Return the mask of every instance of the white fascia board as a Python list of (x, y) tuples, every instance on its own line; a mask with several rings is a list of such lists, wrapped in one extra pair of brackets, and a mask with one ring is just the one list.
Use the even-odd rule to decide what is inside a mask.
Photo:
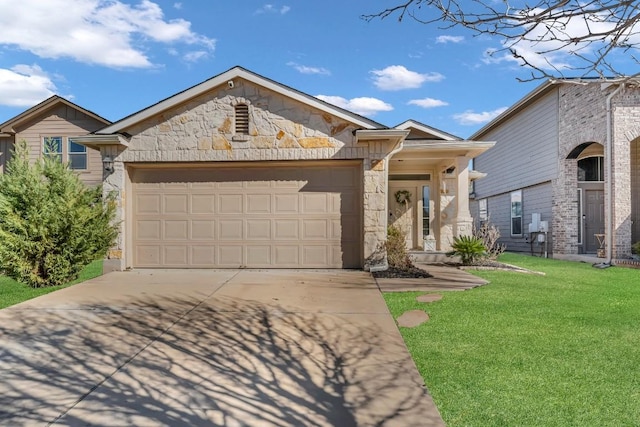
[(101, 135), (93, 134), (89, 134), (91, 135), (86, 135), (72, 138), (74, 142), (93, 148), (98, 149), (102, 146), (117, 146), (128, 147), (129, 143), (123, 136), (118, 134)]
[(358, 126), (369, 129), (373, 129), (383, 127), (379, 123), (372, 121), (343, 109), (335, 106), (271, 80), (248, 71), (240, 67), (234, 68), (163, 100), (149, 107), (131, 115), (98, 131), (99, 134), (108, 134), (121, 132), (131, 126), (172, 108), (216, 87), (226, 84), (236, 78), (243, 79), (270, 90), (348, 121)]
[(480, 141), (462, 140), (460, 141), (444, 141), (430, 142), (432, 141), (419, 142), (411, 141), (411, 144), (405, 143), (401, 153), (418, 155), (421, 154), (427, 156), (431, 153), (438, 152), (448, 152), (453, 154), (456, 152), (460, 153), (461, 152), (468, 157), (473, 158), (493, 147), (496, 142), (494, 141)]

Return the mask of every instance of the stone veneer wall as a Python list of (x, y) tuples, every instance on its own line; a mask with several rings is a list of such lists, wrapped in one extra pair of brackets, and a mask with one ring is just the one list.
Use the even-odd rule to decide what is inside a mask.
[[(135, 125), (125, 131), (132, 136), (126, 149), (105, 146), (101, 153), (111, 155), (115, 160), (113, 173), (105, 178), (105, 192), (113, 191), (117, 193), (119, 202), (118, 218), (121, 230), (118, 240), (109, 257), (114, 270), (126, 268), (126, 234), (131, 228), (123, 221), (126, 217), (126, 165), (137, 163), (217, 162), (289, 160), (359, 159), (363, 164), (363, 206), (364, 218), (363, 229), (365, 268), (369, 267), (369, 261), (386, 237), (387, 163), (385, 159), (391, 148), (389, 141), (374, 141), (356, 144), (353, 134), (357, 127), (353, 124), (238, 78), (233, 88), (222, 87), (193, 99), (172, 110)], [(250, 121), (249, 135), (235, 135), (234, 106), (240, 103), (248, 104)]]
[[(578, 254), (577, 236), (578, 232), (577, 166), (575, 160), (567, 159), (568, 154), (577, 146), (586, 142), (596, 142), (604, 145), (606, 154), (607, 134), (606, 98), (618, 86), (612, 86), (603, 90), (599, 83), (587, 84), (565, 84), (558, 85), (559, 105), (559, 122), (558, 176), (553, 183), (553, 227), (555, 231), (553, 247), (554, 252), (565, 254)], [(612, 254), (614, 258), (624, 257), (630, 253), (631, 237), (631, 200), (630, 177), (630, 142), (640, 135), (640, 90), (626, 87), (612, 99), (613, 116), (612, 175), (614, 209), (612, 216), (614, 230)], [(605, 204), (609, 206), (606, 184), (605, 185)], [(605, 157), (605, 174), (609, 163)]]

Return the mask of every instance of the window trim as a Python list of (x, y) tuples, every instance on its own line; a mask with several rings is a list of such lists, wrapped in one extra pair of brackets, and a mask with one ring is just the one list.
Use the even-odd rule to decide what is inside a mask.
[[(68, 164), (69, 168), (74, 171), (81, 172), (89, 172), (89, 157), (87, 147), (73, 141), (74, 137), (70, 136), (52, 135), (41, 135), (41, 151), (43, 157), (49, 155), (46, 149), (46, 140), (59, 139), (60, 143), (59, 142), (60, 151), (55, 153), (61, 162)], [(71, 168), (71, 155), (84, 155), (85, 159), (85, 168)], [(71, 143), (84, 147), (84, 152), (71, 152)]]
[[(598, 180), (581, 180), (577, 177), (579, 183), (605, 183), (605, 175), (604, 166), (605, 168), (604, 156), (599, 154), (593, 154), (595, 155), (586, 156), (581, 158), (577, 160), (576, 164), (577, 170), (578, 175), (580, 170), (579, 163), (584, 160), (594, 158), (598, 159), (597, 162), (597, 170)], [(602, 174), (600, 173), (602, 170)]]
[(478, 200), (478, 211), (479, 221), (484, 222), (484, 221), (488, 221), (489, 217), (488, 204), (488, 200), (487, 198), (483, 198)]
[[(521, 237), (524, 235), (523, 224), (523, 199), (522, 190), (517, 190), (510, 193), (510, 235), (513, 237)], [(520, 225), (520, 233), (514, 233), (514, 220), (519, 219)], [(514, 215), (514, 203), (519, 203), (520, 207), (520, 215)], [(517, 213), (517, 207), (516, 210)]]
[[(81, 144), (74, 142), (72, 137), (67, 137), (67, 161), (69, 168), (75, 171), (88, 171), (88, 154), (87, 147)], [(84, 156), (84, 162), (85, 168), (74, 168), (72, 165), (72, 157), (79, 157)], [(71, 150), (71, 145), (74, 144), (83, 148), (83, 151), (77, 152)]]

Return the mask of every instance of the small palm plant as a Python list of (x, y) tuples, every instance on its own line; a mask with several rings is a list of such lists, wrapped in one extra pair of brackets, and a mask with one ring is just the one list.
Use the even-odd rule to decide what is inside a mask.
[(482, 258), (486, 256), (486, 249), (483, 242), (480, 238), (473, 236), (460, 236), (454, 237), (454, 241), (452, 245), (453, 250), (447, 253), (448, 256), (459, 256), (463, 265), (472, 265)]

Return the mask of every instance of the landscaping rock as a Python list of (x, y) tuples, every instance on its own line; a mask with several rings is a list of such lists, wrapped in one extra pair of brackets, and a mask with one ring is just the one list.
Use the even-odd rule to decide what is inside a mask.
[(429, 315), (425, 312), (421, 310), (412, 310), (402, 314), (397, 320), (399, 326), (411, 328), (421, 325), (429, 320)]

